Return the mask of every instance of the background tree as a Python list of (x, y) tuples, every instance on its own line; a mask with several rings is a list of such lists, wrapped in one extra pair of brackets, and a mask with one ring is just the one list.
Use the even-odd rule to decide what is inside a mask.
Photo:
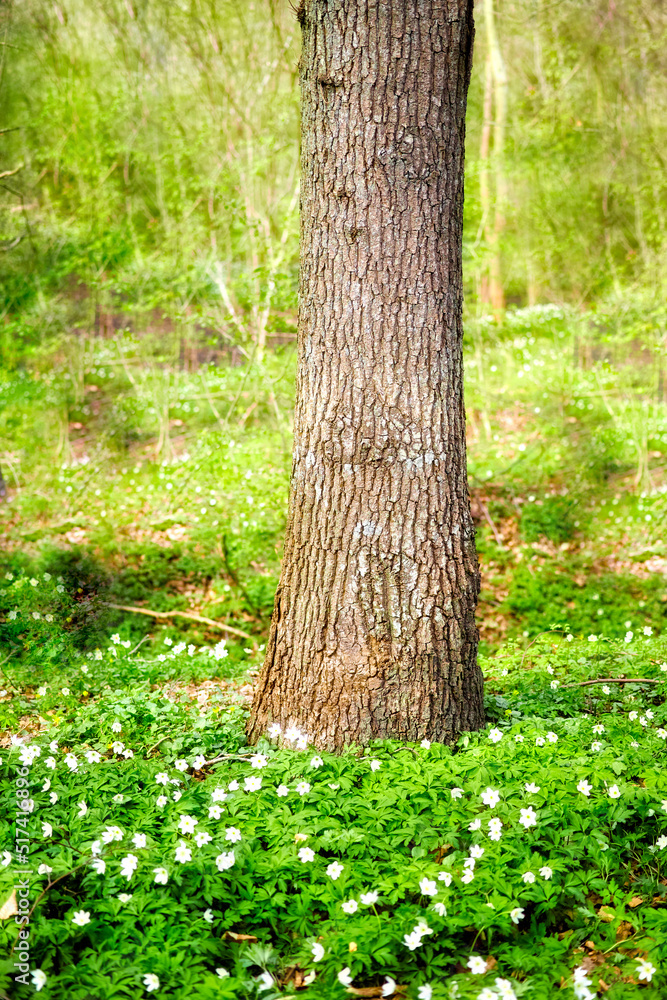
[[(480, 199), (485, 239), (489, 252), (488, 273), (482, 273), (479, 294), (481, 303), (490, 304), (497, 316), (505, 308), (505, 301), (501, 265), (501, 242), (505, 221), (507, 193), (504, 159), (508, 83), (506, 70), (496, 31), (493, 0), (484, 0), (484, 20), (486, 47), (483, 113), (479, 159), (479, 171)], [(491, 177), (493, 181), (493, 199), (491, 189)]]
[[(144, 329), (156, 308), (191, 342), (193, 318), (256, 357), (291, 330), (298, 271), (298, 24), (287, 3), (234, 0), (193, 0), (185, 6), (156, 0), (27, 0), (3, 6), (0, 16), (0, 174), (24, 166), (0, 191), (0, 349), (5, 357), (20, 358), (21, 351), (82, 330), (110, 337), (114, 329)], [(501, 120), (497, 110), (483, 114), (486, 54), (491, 50), (481, 5), (467, 116), (468, 141), (464, 242), (465, 302), (472, 313), (487, 314), (491, 265), (498, 268), (508, 306), (542, 303), (626, 308), (631, 296), (664, 302), (667, 192), (664, 149), (667, 145), (667, 7), (656, 0), (599, 0), (583, 5), (577, 0), (493, 0), (493, 23), (506, 77), (506, 124), (501, 161), (499, 128), (489, 129), (487, 169), (489, 210), (484, 213), (482, 123)], [(494, 171), (501, 166), (507, 195), (497, 199)], [(496, 221), (502, 222), (502, 238), (495, 241)]]
[(298, 380), (291, 493), (283, 564), (265, 659), (249, 731), (257, 739), (269, 722), (298, 723), (323, 747), (386, 737), (447, 740), (457, 731), (483, 725), (482, 675), (476, 663), (477, 637), (474, 615), (479, 582), (466, 474), (461, 344), (463, 163), (466, 101), (472, 58), (472, 0), (395, 0), (381, 5), (369, 0), (333, 4), (310, 0), (299, 11), (303, 29), (302, 71), (302, 212)]

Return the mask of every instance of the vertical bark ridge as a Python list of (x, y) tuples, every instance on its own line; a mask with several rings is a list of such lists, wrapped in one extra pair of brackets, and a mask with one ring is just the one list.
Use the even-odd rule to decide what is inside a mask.
[(479, 578), (467, 487), (461, 339), (461, 252), (465, 110), (472, 55), (473, 22), (471, 0), (308, 0), (303, 4), (301, 253), (298, 374), (293, 462), (284, 558), (265, 661), (248, 731), (256, 739), (271, 721), (299, 725), (323, 748), (384, 737), (446, 740), (483, 724), (482, 677), (476, 661), (478, 635), (474, 620)]

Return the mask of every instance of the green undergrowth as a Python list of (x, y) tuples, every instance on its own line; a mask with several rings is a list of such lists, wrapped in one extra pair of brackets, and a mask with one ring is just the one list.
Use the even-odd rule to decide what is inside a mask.
[[(279, 570), (289, 479), (296, 356), (291, 344), (266, 353), (261, 363), (245, 349), (236, 360), (186, 361), (206, 349), (206, 337), (183, 327), (164, 334), (120, 332), (111, 339), (83, 335), (67, 336), (0, 370), (0, 431), (7, 448), (0, 457), (8, 498), (0, 508), (0, 526), (5, 540), (0, 572), (60, 575), (88, 601), (80, 643), (93, 650), (103, 632), (121, 628), (139, 641), (148, 621), (103, 609), (110, 604), (139, 605), (157, 611), (191, 611), (236, 627), (262, 641), (268, 627)], [(486, 652), (508, 637), (532, 638), (549, 624), (568, 624), (577, 632), (622, 636), (627, 619), (662, 630), (667, 612), (664, 572), (667, 562), (665, 469), (667, 438), (662, 348), (657, 347), (665, 309), (649, 297), (634, 293), (585, 313), (553, 304), (509, 311), (501, 320), (467, 315), (464, 345), (469, 473), (483, 581), (480, 627)], [(171, 625), (203, 645), (215, 638), (201, 626), (174, 619)]]
[[(242, 629), (258, 644), (265, 638), (278, 578), (288, 493), (296, 356), (291, 344), (266, 352), (261, 362), (240, 343), (238, 359), (205, 360), (206, 336), (183, 326), (159, 337), (153, 332), (120, 332), (112, 338), (67, 335), (0, 371), (0, 431), (7, 449), (0, 458), (8, 492), (0, 516), (5, 545), (0, 557), (0, 573), (63, 576), (68, 587), (80, 589), (78, 646), (91, 650), (114, 628), (138, 642), (148, 626), (147, 619), (109, 610), (108, 604), (137, 605), (160, 612), (189, 611)], [(468, 315), (464, 342), (469, 473), (483, 581), (479, 620), (485, 652), (511, 637), (531, 638), (552, 624), (619, 637), (638, 622), (662, 630), (667, 612), (664, 572), (667, 562), (665, 469), (667, 430), (660, 339), (665, 309), (650, 296), (634, 292), (620, 302), (610, 300), (585, 313), (555, 304), (511, 310), (500, 320)], [(173, 619), (169, 626), (203, 646), (216, 638), (201, 625)], [(242, 661), (242, 645), (229, 641), (230, 658)]]
[(513, 574), (509, 593), (504, 603), (504, 610), (517, 624), (517, 632), (522, 625), (533, 636), (557, 623), (562, 626), (569, 626), (575, 634), (583, 634), (590, 629), (593, 634), (622, 639), (629, 631), (640, 634), (645, 626), (661, 630), (667, 625), (667, 609), (665, 581), (658, 573), (643, 579), (624, 573), (607, 573), (585, 575), (579, 580), (576, 566), (548, 562), (543, 565), (518, 567)]
[[(144, 698), (151, 689), (173, 683), (182, 688), (211, 680), (240, 678), (259, 664), (265, 644), (236, 638), (232, 644), (218, 631), (209, 643), (198, 641), (196, 628), (187, 631), (161, 622), (156, 629), (138, 632), (132, 615), (127, 617), (114, 633), (108, 623), (118, 617), (94, 592), (87, 596), (82, 587), (68, 588), (64, 577), (44, 572), (39, 578), (7, 572), (0, 594), (4, 621), (0, 624), (0, 640), (9, 653), (0, 667), (0, 729), (15, 728), (23, 718), (36, 715), (61, 721), (76, 718), (81, 725), (83, 707), (118, 690), (131, 690)], [(137, 615), (143, 625), (146, 618)]]
[[(24, 686), (20, 736), (2, 751), (0, 898), (7, 900), (14, 885), (28, 885), (31, 985), (14, 982), (14, 953), (0, 964), (0, 986), (18, 998), (32, 996), (36, 985), (44, 998), (171, 997), (344, 997), (348, 988), (415, 998), (487, 1000), (520, 997), (663, 995), (667, 987), (667, 891), (662, 860), (667, 850), (667, 780), (665, 776), (667, 651), (664, 640), (643, 633), (629, 640), (577, 639), (551, 631), (524, 649), (516, 642), (484, 661), (488, 723), (483, 732), (462, 735), (454, 746), (381, 742), (335, 755), (316, 750), (317, 731), (270, 733), (251, 749), (244, 740), (244, 712), (219, 690), (203, 703), (190, 691), (171, 692), (163, 679), (189, 661), (216, 664), (224, 671), (227, 657), (153, 641), (142, 663), (115, 633), (99, 658), (75, 657), (67, 671), (67, 695), (52, 680), (45, 690)], [(18, 925), (10, 920), (0, 924), (5, 956), (17, 942)]]

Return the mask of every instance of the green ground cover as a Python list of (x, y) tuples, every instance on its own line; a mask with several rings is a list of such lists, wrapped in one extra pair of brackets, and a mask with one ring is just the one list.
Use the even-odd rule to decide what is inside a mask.
[[(74, 643), (93, 642), (80, 631), (101, 630), (98, 644), (117, 628), (136, 642), (144, 635), (147, 618), (112, 612), (110, 604), (195, 613), (223, 621), (260, 641), (270, 615), (278, 571), (289, 478), (295, 351), (289, 344), (255, 362), (191, 365), (182, 360), (187, 339), (178, 333), (160, 338), (123, 334), (111, 339), (79, 336), (48, 344), (25, 365), (0, 372), (0, 429), (5, 445), (3, 467), (10, 494), (0, 513), (5, 541), (2, 563), (5, 570), (60, 575), (81, 591), (68, 629)], [(532, 636), (552, 625), (570, 626), (575, 633), (621, 637), (646, 625), (662, 630), (667, 612), (665, 515), (666, 511), (667, 417), (660, 390), (662, 309), (638, 300), (621, 323), (614, 315), (547, 307), (510, 311), (502, 322), (479, 323), (469, 316), (465, 344), (469, 469), (483, 578), (480, 623), (485, 651), (507, 638)], [(207, 634), (201, 625), (174, 618), (170, 627), (202, 644)], [(229, 642), (233, 662), (244, 660), (243, 643)], [(638, 352), (635, 335), (640, 328), (649, 347)]]
[[(664, 565), (664, 410), (651, 394), (652, 366), (573, 365), (574, 345), (591, 322), (554, 309), (510, 315), (504, 324), (470, 328), (467, 344), (470, 474), (484, 584), (480, 606), (488, 726), (451, 747), (383, 744), (333, 757), (280, 737), (249, 749), (243, 736), (249, 693), (261, 660), (277, 577), (287, 497), (294, 355), (290, 345), (254, 364), (186, 369), (173, 346), (130, 337), (85, 340), (85, 365), (73, 370), (80, 353), (63, 345), (4, 375), (2, 422), (11, 445), (0, 586), (3, 837), (3, 899), (18, 876), (15, 833), (29, 832), (32, 967), (47, 977), (10, 987), (9, 995), (88, 996), (344, 996), (347, 988), (409, 997), (628, 996), (665, 989), (665, 886), (661, 863), (667, 819), (663, 765), (667, 722)], [(113, 605), (205, 618), (149, 617)], [(643, 683), (580, 684), (591, 679), (644, 677)], [(14, 821), (19, 786), (33, 809)], [(159, 423), (156, 401), (167, 383), (171, 392)], [(17, 927), (2, 923), (8, 951), (16, 943)], [(125, 414), (123, 435), (114, 437), (114, 413)], [(14, 956), (2, 967), (7, 990)], [(246, 634), (224, 633), (214, 621)]]
[[(194, 0), (189, 6), (153, 0), (26, 0), (0, 9), (0, 465), (5, 484), (0, 518), (0, 914), (0, 996), (86, 999), (162, 997), (402, 996), (412, 1000), (667, 996), (665, 707), (667, 584), (667, 412), (665, 408), (665, 11), (656, 2), (496, 2), (496, 27), (508, 77), (506, 147), (483, 161), (486, 36), (480, 10), (468, 112), (464, 241), (466, 395), (470, 484), (482, 573), (479, 616), (488, 726), (448, 747), (382, 744), (332, 757), (283, 734), (248, 748), (243, 731), (254, 678), (261, 664), (280, 563), (292, 448), (298, 253), (298, 27), (289, 4)], [(498, 263), (509, 308), (491, 316), (484, 288), (495, 251), (482, 192), (484, 171), (492, 189), (506, 188)], [(26, 986), (11, 979), (21, 940), (12, 913), (12, 886), (29, 870), (31, 972)]]
[[(344, 996), (348, 986), (371, 991), (358, 995), (404, 995), (411, 998), (553, 996), (630, 996), (648, 987), (658, 996), (666, 988), (667, 914), (663, 856), (667, 850), (667, 780), (665, 772), (667, 645), (653, 636), (592, 642), (549, 632), (526, 649), (513, 643), (485, 662), (489, 724), (483, 733), (462, 736), (454, 747), (384, 743), (334, 756), (308, 748), (315, 733), (270, 733), (253, 749), (245, 745), (242, 711), (219, 689), (205, 702), (165, 689), (164, 676), (206, 676), (210, 663), (227, 665), (224, 645), (205, 652), (171, 640), (135, 651), (115, 633), (105, 652), (73, 655), (69, 669), (36, 690), (32, 712), (45, 712), (39, 734), (2, 752), (2, 836), (7, 847), (0, 879), (4, 899), (24, 870), (30, 886), (32, 985), (9, 986), (14, 953), (0, 965), (0, 984), (20, 998), (39, 988), (45, 997), (202, 997), (288, 997), (302, 993), (321, 998)], [(10, 582), (9, 592), (30, 596), (53, 592), (52, 580), (36, 584), (22, 577)], [(2, 924), (5, 953), (17, 944), (17, 927)], [(37, 682), (36, 663), (15, 669), (26, 685)], [(577, 683), (593, 676), (610, 680), (594, 686)], [(643, 683), (618, 683), (623, 676), (645, 678)]]

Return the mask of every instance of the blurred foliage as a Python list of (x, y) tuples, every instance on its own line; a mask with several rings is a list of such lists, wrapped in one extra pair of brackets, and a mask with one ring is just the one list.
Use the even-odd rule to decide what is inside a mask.
[[(86, 329), (108, 336), (124, 328), (164, 330), (165, 315), (193, 340), (221, 348), (233, 341), (262, 353), (273, 334), (293, 334), (298, 250), (298, 24), (289, 4), (235, 0), (104, 0), (95, 4), (87, 0), (8, 0), (0, 14), (3, 42), (0, 87), (0, 264), (3, 357), (14, 361), (49, 338)], [(502, 270), (508, 302), (522, 306), (544, 300), (580, 305), (619, 299), (626, 287), (664, 289), (667, 188), (665, 180), (667, 11), (657, 0), (552, 4), (544, 0), (500, 0), (496, 4), (497, 33), (508, 76), (506, 161), (507, 203), (503, 205)], [(487, 257), (479, 188), (480, 155), (486, 38), (480, 9), (468, 119), (465, 243), (468, 304), (474, 310)]]
[(543, 536), (549, 540), (558, 543), (568, 541), (575, 533), (573, 512), (576, 508), (576, 501), (570, 498), (556, 497), (549, 497), (539, 505), (533, 504), (524, 506), (521, 512), (520, 521), (521, 534), (528, 541), (536, 541)]
[(159, 324), (165, 314), (190, 328), (196, 322), (217, 344), (233, 336), (265, 336), (271, 313), (293, 307), (297, 250), (297, 23), (288, 7), (232, 1), (183, 3), (68, 0), (61, 4), (31, 0), (3, 6), (4, 68), (0, 90), (0, 170), (18, 170), (4, 185), (0, 202), (0, 278), (3, 288), (4, 354), (16, 356), (48, 335), (84, 329), (105, 333), (128, 324)]
[[(584, 305), (621, 293), (627, 285), (656, 283), (664, 289), (665, 252), (667, 116), (667, 99), (663, 82), (667, 68), (667, 9), (658, 0), (594, 0), (585, 4), (570, 0), (554, 4), (544, 0), (496, 0), (495, 11), (496, 29), (508, 79), (507, 135), (505, 140), (506, 202), (502, 207), (505, 220), (501, 249), (503, 279), (508, 302), (521, 305), (548, 300)], [(488, 248), (484, 244), (479, 179), (486, 41), (480, 7), (467, 127), (466, 244), (470, 293), (477, 294)]]

